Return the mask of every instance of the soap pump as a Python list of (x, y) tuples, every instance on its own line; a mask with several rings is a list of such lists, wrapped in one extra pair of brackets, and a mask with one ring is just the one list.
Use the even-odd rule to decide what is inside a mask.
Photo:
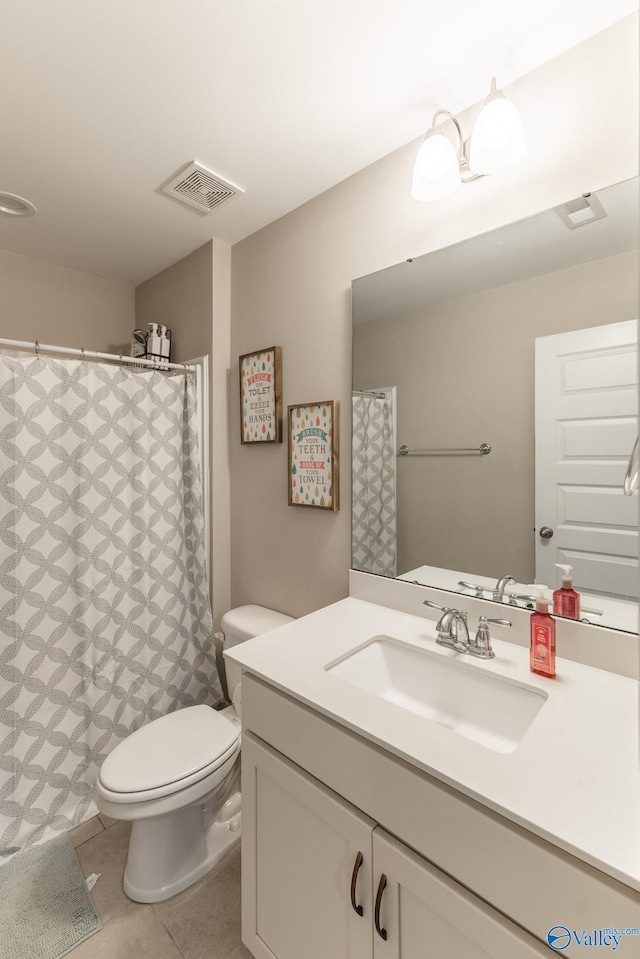
[(554, 614), (578, 620), (581, 618), (580, 601), (580, 595), (573, 589), (573, 580), (571, 573), (573, 567), (568, 564), (555, 564), (557, 567), (563, 570), (562, 583), (561, 587), (553, 592), (553, 610)]
[(549, 678), (555, 678), (556, 672), (556, 647), (555, 622), (549, 614), (549, 604), (545, 594), (546, 587), (542, 585), (532, 584), (529, 588), (538, 592), (538, 597), (536, 601), (536, 609), (530, 617), (530, 671)]

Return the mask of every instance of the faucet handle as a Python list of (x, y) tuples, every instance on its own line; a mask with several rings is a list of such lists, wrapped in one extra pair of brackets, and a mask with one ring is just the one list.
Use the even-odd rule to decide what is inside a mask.
[(475, 584), (464, 581), (458, 581), (458, 586), (465, 589), (473, 590), (476, 598), (484, 598), (484, 592), (490, 590), (490, 587), (486, 587), (480, 584)]
[(450, 607), (445, 607), (438, 604), (432, 601), (424, 600), (423, 605), (431, 607), (439, 610), (443, 612), (448, 612)]
[(531, 608), (531, 604), (535, 605), (537, 597), (531, 595), (514, 593), (509, 593), (509, 605), (518, 607), (520, 601), (521, 602), (526, 604), (525, 608)]
[(443, 614), (438, 621), (436, 628), (440, 630), (444, 621), (448, 614), (458, 614), (466, 623), (467, 617), (467, 612), (465, 611), (459, 610), (454, 607), (449, 607), (440, 605), (432, 601), (424, 600), (423, 605), (439, 610)]
[(468, 652), (472, 655), (486, 659), (494, 658), (495, 654), (492, 649), (491, 644), (491, 638), (489, 628), (489, 624), (505, 627), (511, 627), (513, 623), (509, 620), (480, 616), (478, 628), (475, 638), (469, 642)]

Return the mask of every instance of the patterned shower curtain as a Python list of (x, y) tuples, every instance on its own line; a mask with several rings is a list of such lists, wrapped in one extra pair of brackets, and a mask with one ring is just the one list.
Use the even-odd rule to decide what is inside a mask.
[(352, 567), (357, 570), (395, 577), (397, 560), (396, 523), (395, 440), (391, 389), (383, 398), (354, 391), (352, 396), (353, 430), (352, 463)]
[(0, 361), (0, 859), (76, 825), (95, 813), (93, 789), (98, 767), (116, 744), (141, 725), (177, 708), (198, 703), (216, 704), (223, 699), (215, 664), (212, 618), (208, 593), (193, 378), (87, 362), (1, 356)]

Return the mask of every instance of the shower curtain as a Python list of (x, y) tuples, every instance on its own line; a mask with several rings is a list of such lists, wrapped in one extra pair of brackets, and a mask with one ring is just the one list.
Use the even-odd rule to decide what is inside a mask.
[(96, 812), (92, 793), (98, 767), (115, 745), (137, 727), (174, 709), (198, 703), (216, 704), (223, 699), (217, 674), (205, 558), (194, 384), (187, 374), (170, 375), (88, 362), (4, 356), (0, 357), (0, 859), (80, 823)]
[(397, 559), (396, 520), (395, 439), (391, 389), (383, 397), (355, 391), (352, 395), (353, 431), (352, 462), (352, 566), (357, 570), (395, 577)]

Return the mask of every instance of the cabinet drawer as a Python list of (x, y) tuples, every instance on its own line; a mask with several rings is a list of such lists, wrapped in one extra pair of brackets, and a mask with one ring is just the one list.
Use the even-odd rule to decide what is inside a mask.
[[(640, 928), (640, 896), (634, 891), (502, 817), (341, 726), (255, 678), (243, 676), (243, 725), (359, 809), (393, 835), (544, 942), (550, 928), (559, 923), (571, 929), (587, 930), (614, 925)], [(562, 953), (571, 957), (585, 951), (571, 946)]]

